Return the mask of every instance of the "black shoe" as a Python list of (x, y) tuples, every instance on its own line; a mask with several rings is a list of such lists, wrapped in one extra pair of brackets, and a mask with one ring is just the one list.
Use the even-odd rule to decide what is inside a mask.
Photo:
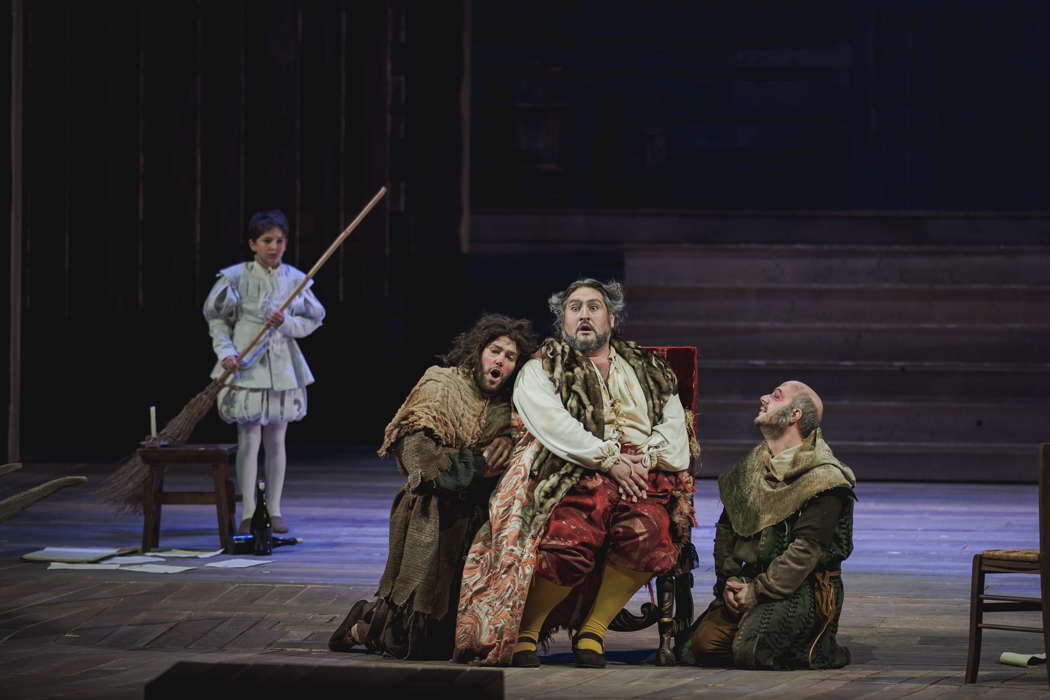
[(354, 638), (352, 632), (353, 628), (362, 617), (367, 605), (367, 601), (363, 599), (354, 603), (351, 608), (346, 617), (329, 639), (328, 648), (332, 651), (344, 652), (349, 651), (359, 643)]
[[(529, 651), (520, 651), (513, 654), (510, 665), (513, 667), (534, 668), (540, 667), (541, 665), (536, 649)], [(517, 642), (528, 642), (534, 644), (538, 644), (536, 640), (530, 637), (524, 636), (519, 636)]]
[(591, 639), (597, 641), (601, 644), (604, 652), (604, 641), (602, 637), (590, 632), (582, 632), (575, 637), (572, 642), (575, 659), (575, 666), (582, 668), (606, 668), (605, 654), (586, 649), (578, 649), (577, 645), (580, 639)]

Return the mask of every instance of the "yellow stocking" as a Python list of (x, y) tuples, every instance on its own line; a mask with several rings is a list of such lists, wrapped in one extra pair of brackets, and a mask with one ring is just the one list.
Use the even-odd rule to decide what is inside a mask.
[[(592, 608), (580, 631), (593, 633), (604, 640), (609, 625), (613, 619), (627, 603), (637, 590), (654, 575), (648, 572), (639, 572), (618, 568), (607, 563), (603, 570), (601, 584)], [(602, 643), (588, 638), (579, 640), (576, 648), (603, 653)]]
[[(535, 576), (523, 611), (521, 623), (519, 629), (519, 638), (527, 637), (538, 641), (543, 624), (550, 613), (571, 591), (571, 587), (557, 585), (539, 576)], [(514, 648), (514, 652), (525, 651), (536, 651), (537, 645), (533, 642), (518, 642)]]

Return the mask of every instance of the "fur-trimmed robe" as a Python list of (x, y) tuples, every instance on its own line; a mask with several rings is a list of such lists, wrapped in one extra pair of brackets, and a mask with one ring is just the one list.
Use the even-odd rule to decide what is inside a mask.
[[(538, 544), (543, 536), (551, 511), (588, 470), (554, 455), (528, 433), (516, 447), (510, 463), (489, 503), (489, 521), (479, 530), (465, 562), (456, 633), (455, 660), (483, 665), (509, 665), (533, 574)], [(604, 408), (599, 382), (588, 359), (562, 341), (548, 338), (539, 350), (539, 358), (566, 410), (596, 437), (604, 438)], [(615, 352), (633, 368), (645, 396), (651, 425), (660, 424), (664, 405), (677, 388), (677, 380), (670, 366), (662, 358), (630, 341), (612, 339)], [(673, 539), (680, 553), (678, 571), (695, 567), (696, 554), (688, 538), (695, 521), (693, 506), (693, 477), (687, 472), (673, 472), (679, 482), (669, 504)], [(549, 615), (545, 630), (561, 627), (578, 628), (592, 603), (598, 570)]]
[[(481, 393), (469, 371), (464, 369), (431, 367), (424, 373), (386, 429), (379, 455), (393, 454), (407, 482), (391, 504), (388, 559), (374, 601), (364, 620), (370, 623), (366, 645), (371, 650), (400, 658), (448, 659), (451, 655), (456, 603), (464, 556), (478, 528), (487, 516), (487, 501), (497, 478), (470, 478), (471, 469), (484, 469), (480, 450), (495, 438), (510, 435), (510, 405), (506, 392), (490, 399)], [(464, 475), (458, 482), (452, 479), (452, 471)]]

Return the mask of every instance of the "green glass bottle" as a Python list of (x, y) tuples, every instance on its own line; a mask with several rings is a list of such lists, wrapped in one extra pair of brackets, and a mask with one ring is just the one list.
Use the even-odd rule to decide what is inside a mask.
[[(250, 535), (233, 535), (230, 540), (230, 544), (226, 549), (225, 554), (233, 554), (240, 555), (254, 553), (254, 536)], [(283, 537), (275, 535), (271, 538), (271, 545), (273, 549), (282, 546), (295, 545), (303, 542), (303, 538), (291, 537)]]
[(253, 538), (253, 554), (263, 556), (272, 554), (272, 525), (265, 497), (265, 482), (261, 480), (257, 482), (255, 510), (252, 517), (250, 530)]

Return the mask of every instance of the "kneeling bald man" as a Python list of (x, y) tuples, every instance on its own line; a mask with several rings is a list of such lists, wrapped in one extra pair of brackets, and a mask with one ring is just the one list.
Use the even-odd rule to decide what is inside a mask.
[(716, 526), (714, 557), (716, 570), (715, 598), (697, 621), (680, 649), (681, 661), (702, 666), (731, 666), (755, 669), (840, 668), (850, 663), (849, 650), (837, 644), (836, 634), (844, 597), (840, 565), (852, 552), (852, 522), (855, 476), (849, 468), (837, 460), (821, 435), (822, 400), (809, 386), (797, 381), (787, 381), (760, 399), (761, 405), (754, 422), (765, 439), (717, 481), (724, 509)]

